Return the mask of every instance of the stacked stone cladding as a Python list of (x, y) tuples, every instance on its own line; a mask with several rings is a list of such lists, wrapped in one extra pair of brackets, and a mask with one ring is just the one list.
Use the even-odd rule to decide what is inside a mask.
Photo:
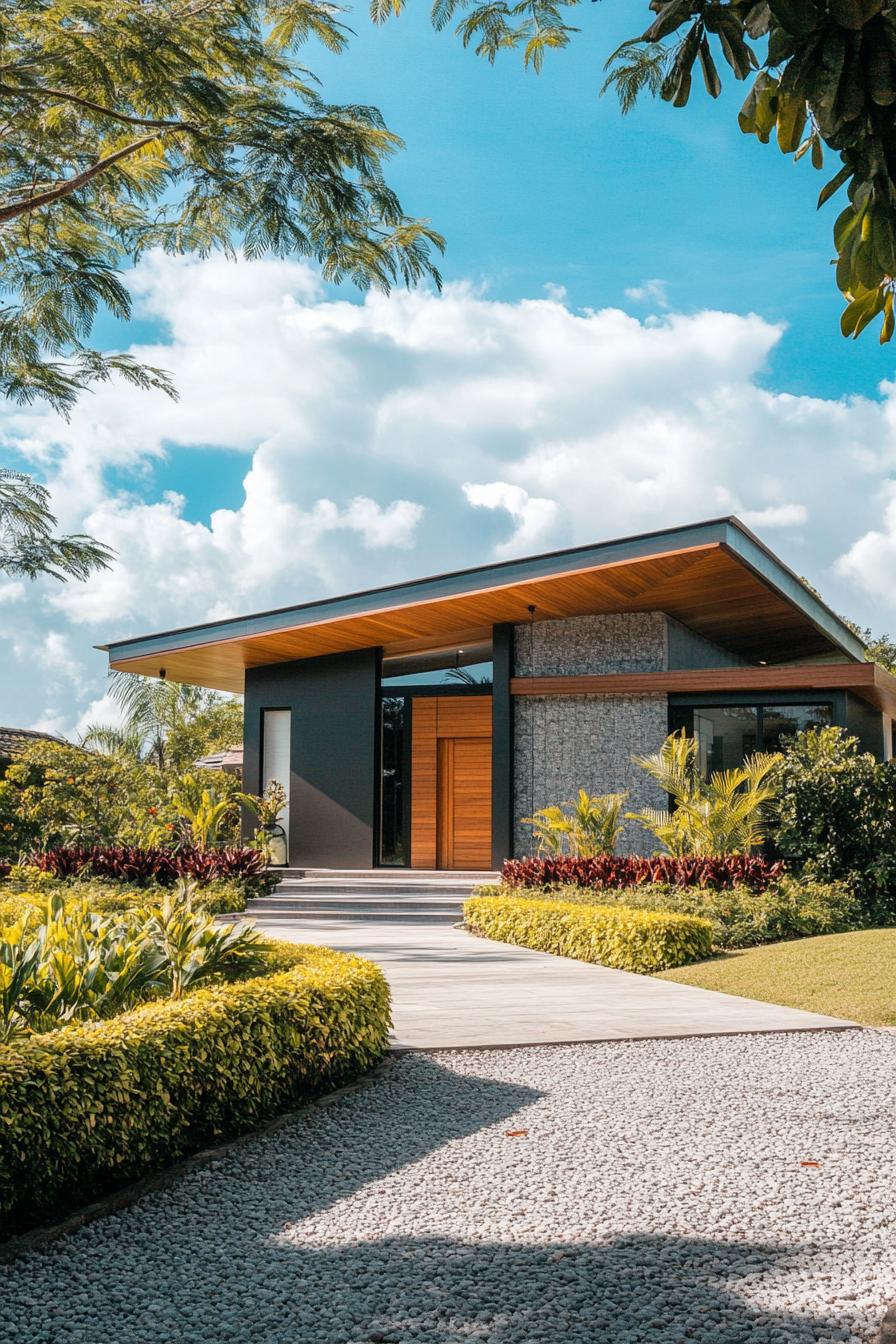
[[(520, 857), (533, 851), (531, 830), (519, 820), (539, 808), (573, 798), (581, 787), (595, 793), (628, 791), (627, 810), (667, 806), (666, 796), (631, 759), (633, 754), (649, 754), (657, 749), (667, 734), (668, 715), (666, 694), (648, 694), (516, 697), (514, 709), (514, 853)], [(667, 617), (658, 612), (589, 616), (521, 624), (515, 627), (514, 674), (520, 676), (580, 675), (665, 670), (668, 657)], [(635, 823), (627, 822), (618, 850), (625, 853), (651, 852), (651, 836)]]

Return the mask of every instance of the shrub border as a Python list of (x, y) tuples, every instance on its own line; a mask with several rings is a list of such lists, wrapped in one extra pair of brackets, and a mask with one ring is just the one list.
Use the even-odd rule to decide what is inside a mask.
[(96, 1221), (131, 1207), (150, 1194), (170, 1188), (187, 1175), (244, 1147), (301, 1119), (309, 1112), (336, 1104), (346, 1096), (373, 1086), (394, 1064), (395, 1056), (390, 1052), (366, 1074), (298, 1107), (267, 1120), (254, 1129), (192, 1154), (159, 1171), (141, 1178), (74, 1210), (62, 1218), (0, 1240), (0, 1264), (9, 1263), (34, 1250), (40, 1249)]
[[(382, 969), (368, 959), (318, 946), (272, 941), (269, 968), (259, 975), (198, 990), (183, 999), (152, 1001), (106, 1021), (72, 1024), (46, 1036), (27, 1037), (20, 1052), (14, 1043), (0, 1049), (0, 1069), (8, 1068), (14, 1089), (60, 1085), (64, 1094), (80, 1074), (100, 1079), (100, 1107), (88, 1099), (62, 1108), (63, 1153), (71, 1169), (48, 1160), (46, 1126), (35, 1121), (40, 1111), (29, 1105), (18, 1123), (12, 1095), (8, 1098), (13, 1129), (2, 1137), (13, 1145), (0, 1173), (14, 1199), (6, 1211), (13, 1236), (63, 1212), (166, 1169), (217, 1139), (225, 1142), (340, 1086), (343, 1079), (353, 1080), (378, 1064), (388, 1051), (392, 1001)], [(229, 1035), (246, 1036), (250, 1049), (280, 1050), (270, 1061), (282, 1087), (241, 1086), (242, 1078), (228, 1069), (229, 1085), (211, 1085), (208, 1110), (178, 1112), (177, 1090), (190, 1089), (190, 1069), (227, 1045)], [(74, 1139), (78, 1106), (91, 1113), (114, 1125), (116, 1113), (135, 1144), (122, 1148), (120, 1134), (110, 1147), (103, 1147), (101, 1132), (96, 1160), (88, 1162), (90, 1143)], [(142, 1094), (161, 1110), (157, 1134), (133, 1116), (127, 1093)], [(254, 1011), (262, 1014), (261, 1038), (251, 1038)], [(187, 1064), (185, 1072), (165, 1068), (182, 1055)], [(37, 1133), (36, 1148), (22, 1142), (31, 1127)], [(345, 1039), (330, 1045), (327, 1038), (334, 1027)], [(110, 1087), (124, 1067), (123, 1087)], [(68, 1035), (74, 1036), (70, 1057), (66, 1049)], [(41, 1062), (41, 1050), (48, 1055), (48, 1067)], [(207, 1028), (212, 1044), (203, 1045)]]
[(471, 931), (488, 939), (613, 969), (648, 975), (711, 956), (712, 926), (709, 920), (691, 915), (593, 903), (570, 903), (515, 894), (507, 895), (473, 895), (464, 902), (464, 921)]

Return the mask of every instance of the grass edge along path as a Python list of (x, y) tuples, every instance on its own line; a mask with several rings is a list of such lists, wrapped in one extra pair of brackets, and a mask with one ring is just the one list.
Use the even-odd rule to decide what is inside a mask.
[(660, 973), (658, 978), (847, 1019), (871, 1026), (896, 1026), (896, 928), (881, 928), (788, 941), (730, 952), (712, 959)]

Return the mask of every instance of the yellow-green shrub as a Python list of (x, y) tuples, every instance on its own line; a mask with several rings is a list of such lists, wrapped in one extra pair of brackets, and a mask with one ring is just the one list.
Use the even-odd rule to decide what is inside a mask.
[(463, 904), (466, 923), (476, 932), (491, 939), (633, 972), (651, 973), (710, 956), (712, 944), (712, 924), (706, 919), (673, 913), (632, 909), (620, 906), (594, 905), (512, 896), (472, 896)]
[[(18, 921), (30, 910), (43, 908), (49, 895), (60, 895), (66, 902), (86, 900), (91, 911), (97, 914), (114, 914), (142, 908), (160, 906), (169, 888), (153, 884), (140, 887), (96, 879), (76, 880), (55, 878), (46, 874), (38, 874), (39, 880), (34, 880), (34, 870), (30, 868), (28, 881), (24, 881), (16, 875), (24, 870), (14, 870), (14, 876), (0, 883), (0, 929)], [(246, 906), (246, 892), (240, 883), (218, 879), (195, 887), (193, 898), (194, 908), (213, 914), (244, 912)]]
[(275, 944), (271, 973), (195, 992), (181, 1000), (150, 1004), (111, 1020), (70, 1027), (0, 1048), (0, 1221), (8, 1230), (159, 1168), (211, 1142), (250, 1129), (265, 1118), (330, 1089), (371, 1067), (386, 1051), (390, 1021), (389, 989), (380, 968), (361, 958), (316, 947)]

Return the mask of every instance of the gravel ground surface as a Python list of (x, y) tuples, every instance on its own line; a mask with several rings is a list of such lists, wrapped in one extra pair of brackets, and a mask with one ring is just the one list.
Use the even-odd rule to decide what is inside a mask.
[(372, 1085), (237, 1149), (131, 1208), (4, 1267), (0, 1306), (0, 1340), (24, 1344), (88, 1344), (113, 1339), (129, 1344), (406, 1344), (466, 1344), (648, 1344), (772, 1344), (870, 1340), (896, 1290), (893, 1120), (896, 1034), (852, 1031), (400, 1056)]

